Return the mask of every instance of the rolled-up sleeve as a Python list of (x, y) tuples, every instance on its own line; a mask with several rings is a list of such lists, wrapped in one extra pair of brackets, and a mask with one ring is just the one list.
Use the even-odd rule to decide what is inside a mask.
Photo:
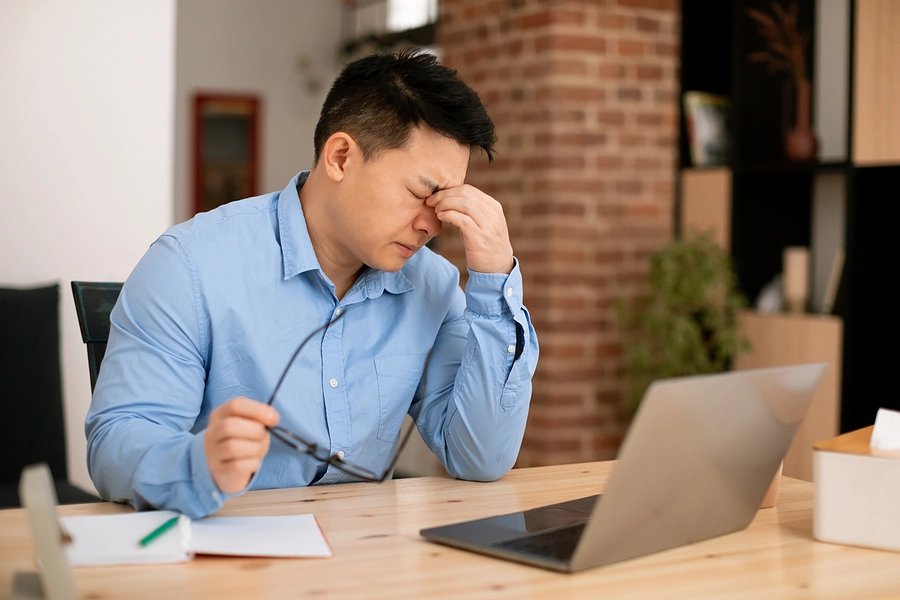
[(419, 429), (426, 428), (433, 450), (452, 476), (465, 479), (490, 481), (501, 477), (514, 465), (524, 434), (532, 388), (531, 382), (537, 363), (539, 350), (537, 338), (528, 312), (523, 303), (522, 276), (517, 260), (510, 275), (470, 272), (464, 296), (452, 306), (435, 342), (432, 359), (436, 364), (447, 363), (454, 353), (461, 358), (452, 387), (441, 392), (446, 396), (446, 409), (425, 411), (426, 419)]

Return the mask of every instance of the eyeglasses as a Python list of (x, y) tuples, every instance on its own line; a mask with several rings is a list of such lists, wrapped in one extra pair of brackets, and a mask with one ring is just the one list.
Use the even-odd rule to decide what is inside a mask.
[[(365, 481), (376, 482), (383, 482), (394, 469), (400, 454), (410, 438), (417, 418), (424, 405), (426, 377), (423, 373), (421, 388), (421, 393), (413, 423), (401, 437), (400, 441), (389, 464), (380, 475), (367, 468), (343, 460), (343, 453), (330, 454), (328, 449), (305, 439), (285, 428), (278, 425), (268, 427), (272, 435), (288, 446), (299, 452), (306, 454), (343, 472)], [(294, 361), (308, 342), (319, 333), (334, 324), (347, 313), (344, 309), (339, 315), (311, 333), (301, 342), (292, 355), (280, 377), (267, 403), (271, 406)], [(424, 373), (427, 373), (428, 366), (431, 356), (430, 350), (425, 361)]]

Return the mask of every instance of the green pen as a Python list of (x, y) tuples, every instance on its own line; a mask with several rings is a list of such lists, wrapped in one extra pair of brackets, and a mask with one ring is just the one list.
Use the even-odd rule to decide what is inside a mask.
[(139, 545), (142, 547), (146, 546), (171, 528), (177, 523), (180, 517), (176, 516), (166, 521), (139, 541)]

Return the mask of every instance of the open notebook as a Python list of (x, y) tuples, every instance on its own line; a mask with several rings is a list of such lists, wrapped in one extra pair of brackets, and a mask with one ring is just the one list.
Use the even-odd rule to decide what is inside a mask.
[[(332, 557), (332, 552), (314, 516), (310, 514), (282, 516), (214, 517), (193, 521), (175, 512), (164, 511), (58, 518), (57, 501), (49, 468), (45, 462), (24, 468), (18, 492), (26, 511), (39, 572), (15, 572), (9, 596), (13, 600), (75, 600), (78, 596), (70, 566), (184, 562), (197, 553), (227, 555), (277, 557)], [(175, 525), (152, 537), (152, 542), (142, 546), (140, 542), (173, 517), (177, 518)]]
[[(73, 541), (66, 547), (69, 561), (72, 566), (182, 562), (190, 560), (195, 554), (278, 557), (332, 557), (332, 552), (314, 516), (310, 514), (279, 516), (211, 517), (193, 520), (170, 510), (122, 514), (69, 517), (60, 518), (60, 523)], [(140, 540), (173, 517), (178, 517), (178, 522), (145, 546), (140, 545)]]

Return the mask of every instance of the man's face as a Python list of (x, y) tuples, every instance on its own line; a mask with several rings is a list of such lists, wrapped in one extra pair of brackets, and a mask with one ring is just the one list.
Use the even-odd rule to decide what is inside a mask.
[(368, 266), (390, 272), (399, 271), (414, 253), (440, 232), (441, 224), (432, 208), (425, 204), (425, 199), (436, 191), (464, 184), (470, 152), (467, 147), (428, 128), (415, 128), (404, 148), (384, 150), (368, 161), (357, 161), (347, 171), (339, 190), (340, 198), (329, 206), (334, 221), (344, 230), (337, 248), (345, 259), (357, 260)]

